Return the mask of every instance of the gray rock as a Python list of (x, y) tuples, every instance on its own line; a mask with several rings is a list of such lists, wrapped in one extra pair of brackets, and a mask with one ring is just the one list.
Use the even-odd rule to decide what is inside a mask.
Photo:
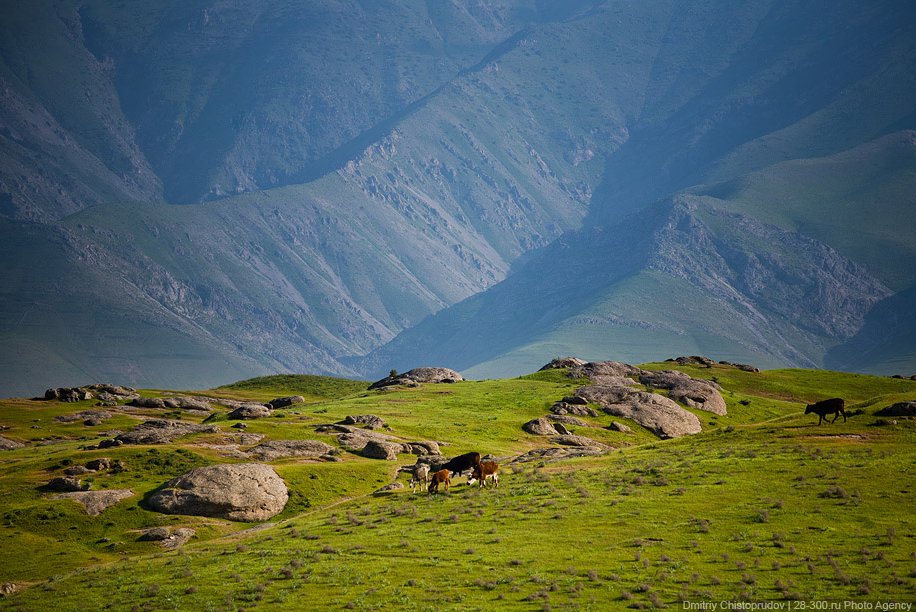
[(369, 386), (369, 389), (376, 389), (396, 385), (406, 385), (424, 383), (452, 383), (464, 380), (462, 376), (457, 372), (448, 368), (438, 367), (419, 367), (411, 370), (405, 373), (394, 376), (389, 376), (376, 382)]
[(60, 492), (69, 492), (84, 491), (89, 488), (89, 483), (84, 483), (79, 479), (70, 475), (69, 477), (57, 477), (53, 478), (44, 486), (45, 490)]
[(416, 441), (402, 444), (404, 451), (416, 455), (441, 455), (439, 444), (434, 441)]
[(635, 379), (643, 371), (638, 368), (625, 363), (613, 361), (605, 361), (603, 362), (590, 362), (575, 368), (571, 371), (571, 375), (578, 377), (586, 377), (594, 383), (608, 386), (630, 386), (635, 385)]
[(81, 465), (77, 465), (75, 466), (71, 466), (65, 469), (64, 473), (69, 476), (78, 476), (88, 474), (94, 472), (85, 466)]
[(63, 402), (75, 402), (92, 399), (94, 397), (91, 391), (83, 388), (76, 387), (72, 388), (55, 388), (46, 390), (45, 395), (45, 400), (55, 400)]
[(719, 361), (719, 364), (736, 368), (747, 372), (756, 373), (760, 372), (759, 368), (749, 364), (736, 363), (725, 361)]
[(675, 362), (681, 365), (697, 365), (705, 367), (711, 367), (717, 364), (715, 361), (709, 358), (702, 356), (680, 356), (675, 358), (666, 360), (666, 362)]
[(182, 527), (172, 530), (166, 527), (155, 527), (143, 531), (137, 541), (149, 541), (158, 542), (163, 548), (170, 549), (178, 548), (187, 542), (196, 534), (196, 530), (189, 528)]
[(17, 441), (1, 436), (0, 437), (0, 450), (13, 450), (17, 449), (24, 448), (26, 445)]
[(163, 398), (144, 397), (138, 397), (130, 401), (128, 405), (135, 407), (144, 408), (159, 409), (167, 407)]
[(169, 408), (201, 412), (208, 412), (212, 411), (212, 405), (205, 399), (188, 396), (171, 396), (163, 399), (165, 406)]
[(232, 410), (227, 416), (228, 419), (255, 419), (269, 417), (272, 413), (271, 409), (264, 405), (253, 403), (246, 403)]
[(401, 444), (378, 440), (368, 440), (361, 452), (363, 456), (371, 458), (390, 460), (396, 460), (399, 453), (403, 452), (403, 448)]
[(346, 425), (362, 425), (370, 429), (377, 429), (387, 427), (386, 423), (379, 417), (375, 415), (367, 414), (365, 415), (349, 415), (341, 422)]
[(905, 401), (901, 402), (898, 402), (880, 410), (875, 413), (877, 416), (898, 417), (916, 416), (916, 401)]
[(111, 469), (112, 463), (109, 458), (97, 458), (86, 463), (85, 466), (88, 470), (97, 471), (107, 470)]
[(292, 457), (318, 458), (324, 455), (337, 453), (336, 449), (324, 442), (313, 440), (270, 440), (247, 450), (247, 454), (262, 461), (270, 461), (281, 458)]
[(550, 441), (556, 444), (567, 446), (584, 447), (602, 449), (608, 449), (607, 445), (584, 436), (574, 435), (567, 434), (550, 438)]
[(400, 482), (393, 482), (374, 491), (373, 495), (385, 494), (394, 491), (399, 490), (404, 488), (404, 484)]
[(162, 541), (169, 537), (171, 531), (166, 527), (155, 527), (144, 530), (138, 540), (141, 541)]
[(294, 396), (289, 396), (276, 398), (267, 403), (268, 407), (274, 410), (287, 407), (305, 402), (305, 397), (298, 395)]
[(553, 426), (558, 433), (562, 435), (570, 435), (571, 433), (565, 426), (564, 424), (557, 422), (553, 422)]
[(644, 372), (639, 376), (640, 381), (645, 385), (668, 390), (669, 397), (692, 408), (699, 409), (722, 415), (727, 414), (726, 404), (717, 384), (710, 381), (695, 379), (681, 372), (669, 370), (657, 372)]
[(270, 466), (259, 464), (223, 464), (198, 468), (165, 483), (148, 498), (149, 508), (164, 513), (214, 517), (237, 521), (263, 521), (281, 512), (288, 501), (289, 493), (285, 483)]
[(539, 371), (544, 371), (554, 369), (570, 369), (583, 366), (586, 362), (584, 360), (574, 357), (553, 358), (553, 360), (539, 369)]
[(558, 415), (565, 415), (569, 414), (581, 416), (589, 416), (593, 417), (597, 416), (597, 412), (586, 405), (577, 403), (573, 404), (562, 401), (555, 404), (551, 407), (551, 413)]
[(605, 454), (608, 450), (596, 447), (568, 446), (570, 447), (551, 447), (547, 448), (533, 449), (513, 459), (510, 463), (522, 463), (534, 461), (540, 461), (549, 462), (578, 457), (591, 456), (599, 456)]
[(670, 399), (657, 394), (623, 389), (616, 387), (591, 386), (580, 389), (579, 393), (590, 400), (601, 405), (604, 411), (609, 414), (633, 420), (662, 438), (672, 438), (701, 432), (701, 424), (696, 416), (678, 405)]
[(540, 417), (523, 424), (522, 429), (528, 433), (535, 435), (554, 436), (559, 434), (559, 433), (552, 423), (545, 417)]
[(632, 434), (633, 430), (625, 424), (614, 421), (608, 426), (607, 429), (627, 434)]
[(65, 415), (59, 415), (53, 418), (56, 422), (69, 423), (79, 421), (95, 420), (99, 423), (112, 417), (112, 413), (104, 410), (88, 410)]
[(562, 423), (566, 425), (581, 427), (591, 427), (593, 426), (573, 416), (552, 414), (546, 418), (555, 423)]
[[(115, 441), (125, 444), (165, 444), (183, 436), (198, 433), (219, 433), (219, 428), (215, 426), (199, 425), (191, 423), (161, 419), (152, 419), (141, 424), (129, 431), (116, 436)], [(99, 449), (103, 448), (103, 441), (99, 443)]]

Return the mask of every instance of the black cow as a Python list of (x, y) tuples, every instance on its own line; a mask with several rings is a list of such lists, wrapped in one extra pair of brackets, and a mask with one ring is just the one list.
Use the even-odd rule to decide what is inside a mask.
[(842, 413), (845, 423), (847, 416), (844, 410), (845, 404), (843, 398), (831, 398), (807, 405), (805, 412), (806, 415), (812, 413), (820, 415), (818, 425), (822, 423), (826, 415), (835, 414), (834, 418), (831, 422), (833, 424)]
[(463, 472), (471, 470), (480, 463), (480, 454), (476, 452), (471, 452), (452, 458), (446, 463), (440, 466), (439, 469), (447, 469), (453, 474), (457, 476)]

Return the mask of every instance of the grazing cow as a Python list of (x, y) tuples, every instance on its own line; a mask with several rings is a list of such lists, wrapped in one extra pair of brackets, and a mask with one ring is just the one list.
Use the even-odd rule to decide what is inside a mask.
[(416, 487), (422, 484), (423, 488), (427, 486), (429, 481), (429, 464), (417, 464), (414, 469), (410, 482), (411, 491), (415, 491)]
[(499, 464), (493, 461), (483, 461), (473, 468), (472, 475), (467, 482), (470, 485), (479, 480), (479, 487), (482, 488), (485, 484), (487, 480), (492, 480), (494, 488), (498, 488), (498, 472)]
[(439, 484), (444, 482), (444, 490), (447, 492), (450, 486), (450, 472), (446, 469), (442, 469), (432, 474), (428, 490), (429, 494), (437, 493)]
[(831, 398), (807, 405), (805, 412), (806, 415), (812, 413), (819, 415), (818, 426), (825, 420), (825, 416), (831, 414), (836, 414), (831, 422), (833, 424), (842, 413), (845, 423), (847, 416), (844, 410), (845, 404), (843, 398)]
[(480, 463), (480, 454), (476, 452), (470, 452), (453, 458), (440, 467), (443, 469), (447, 469), (452, 473), (456, 475), (461, 475), (462, 472), (471, 470)]

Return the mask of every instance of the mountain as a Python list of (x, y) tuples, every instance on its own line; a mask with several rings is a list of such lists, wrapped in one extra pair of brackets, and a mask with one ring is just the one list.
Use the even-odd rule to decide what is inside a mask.
[[(916, 11), (906, 2), (723, 3), (719, 1), (634, 3), (504, 0), (486, 3), (335, 0), (323, 3), (211, 1), (139, 3), (98, 0), (0, 4), (0, 238), (2, 253), (0, 328), (3, 393), (35, 393), (48, 386), (109, 379), (139, 386), (204, 387), (246, 376), (282, 371), (358, 376), (439, 360), (484, 376), (543, 363), (554, 351), (645, 360), (703, 347), (720, 358), (744, 355), (770, 365), (849, 364), (848, 368), (910, 367), (905, 342), (893, 349), (883, 341), (913, 285), (912, 198)], [(695, 239), (705, 246), (678, 271), (660, 265), (670, 246), (684, 256)], [(825, 308), (797, 312), (806, 290), (827, 299)], [(857, 341), (870, 345), (880, 362), (832, 356), (854, 354)], [(688, 217), (695, 233), (664, 232), (675, 215)], [(702, 279), (717, 278), (737, 292), (725, 299)], [(658, 312), (659, 295), (685, 305), (674, 314)], [(734, 221), (755, 229), (747, 242), (727, 227)], [(558, 251), (586, 252), (591, 271)], [(777, 261), (792, 282), (764, 274)], [(766, 281), (756, 290), (748, 276), (753, 271)]]

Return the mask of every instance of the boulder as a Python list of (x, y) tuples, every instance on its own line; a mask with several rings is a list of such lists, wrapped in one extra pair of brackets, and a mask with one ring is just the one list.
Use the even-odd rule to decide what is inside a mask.
[(457, 372), (448, 368), (438, 367), (419, 367), (411, 370), (405, 373), (387, 377), (375, 382), (369, 386), (370, 390), (396, 385), (406, 385), (424, 383), (452, 383), (464, 380), (462, 376)]
[(559, 435), (559, 433), (552, 423), (545, 417), (540, 417), (523, 424), (522, 429), (528, 433), (535, 435), (554, 436)]
[(593, 402), (600, 404), (606, 413), (633, 420), (662, 438), (672, 438), (701, 432), (701, 427), (698, 417), (681, 407), (670, 399), (657, 394), (623, 389), (616, 387), (589, 386), (580, 389), (579, 393)]
[(171, 396), (173, 397), (162, 398), (166, 408), (179, 409), (201, 412), (208, 412), (212, 411), (212, 405), (205, 399), (187, 396)]
[(399, 490), (404, 488), (404, 484), (400, 482), (393, 482), (374, 491), (373, 494), (374, 495), (386, 494), (394, 491)]
[(294, 396), (288, 396), (276, 398), (267, 403), (268, 407), (274, 410), (287, 407), (305, 402), (305, 397), (298, 395)]
[(132, 400), (127, 404), (130, 406), (142, 408), (161, 409), (166, 407), (165, 401), (163, 398), (145, 397), (138, 397)]
[(112, 413), (104, 410), (87, 410), (85, 411), (63, 415), (59, 415), (53, 418), (55, 421), (65, 423), (70, 423), (78, 421), (97, 421), (96, 425), (112, 417)]
[(593, 417), (597, 416), (597, 412), (583, 403), (569, 403), (565, 401), (561, 401), (554, 404), (551, 408), (551, 413), (558, 415), (566, 415), (568, 414), (582, 416), (589, 416)]
[(550, 440), (551, 442), (565, 446), (587, 447), (589, 448), (608, 449), (607, 445), (584, 436), (566, 434), (568, 435), (553, 436)]
[(620, 422), (612, 421), (610, 425), (607, 428), (607, 429), (618, 432), (628, 434), (632, 434), (633, 430), (628, 426)]
[(880, 410), (874, 414), (878, 416), (895, 417), (901, 417), (916, 416), (916, 401), (904, 401), (902, 402), (898, 402)]
[(54, 497), (60, 499), (70, 499), (82, 505), (89, 516), (98, 516), (102, 511), (115, 504), (134, 495), (133, 491), (129, 489), (108, 489), (106, 490), (69, 492), (60, 494)]
[(719, 390), (719, 384), (709, 381), (695, 379), (681, 372), (669, 370), (658, 372), (643, 372), (639, 378), (642, 383), (649, 386), (668, 390), (669, 397), (692, 408), (699, 409), (721, 415), (727, 414), (726, 403)]
[(361, 452), (363, 456), (371, 458), (390, 460), (396, 460), (399, 453), (403, 452), (403, 448), (401, 444), (379, 440), (368, 440)]
[(702, 356), (680, 356), (675, 358), (666, 360), (666, 362), (675, 362), (681, 365), (696, 365), (706, 367), (711, 367), (717, 364), (715, 361), (709, 358)]
[(248, 449), (247, 454), (262, 461), (270, 461), (281, 458), (292, 457), (318, 458), (324, 455), (337, 453), (337, 449), (323, 442), (314, 440), (270, 440)]
[(759, 368), (749, 364), (736, 363), (727, 361), (719, 361), (719, 364), (735, 368), (743, 371), (755, 373), (759, 373), (760, 372)]
[(559, 422), (553, 422), (553, 426), (558, 433), (562, 435), (568, 435), (572, 433), (565, 427), (565, 425)]
[(98, 471), (107, 470), (111, 469), (112, 464), (111, 459), (103, 457), (91, 460), (85, 464), (86, 468), (93, 471)]
[(94, 396), (91, 391), (83, 388), (76, 387), (72, 388), (54, 388), (46, 390), (44, 398), (47, 400), (55, 400), (63, 402), (74, 402), (92, 399)]
[(165, 513), (213, 517), (237, 521), (263, 521), (281, 512), (289, 499), (289, 492), (284, 482), (269, 465), (248, 463), (250, 464), (223, 464), (197, 468), (164, 484), (150, 496), (147, 503), (151, 509)]
[(570, 374), (577, 378), (586, 377), (594, 384), (600, 384), (608, 386), (630, 386), (635, 385), (635, 378), (643, 371), (638, 368), (625, 363), (613, 361), (606, 361), (602, 362), (590, 362), (573, 369)]
[[(114, 441), (126, 444), (163, 444), (168, 443), (179, 437), (197, 433), (219, 433), (219, 428), (215, 426), (198, 425), (191, 423), (161, 419), (152, 419), (142, 423), (130, 431), (117, 435)], [(103, 448), (104, 439), (98, 447)]]
[(441, 455), (440, 448), (438, 442), (432, 441), (416, 441), (402, 444), (404, 451), (402, 452), (410, 452), (411, 454), (423, 456), (424, 455)]
[(556, 358), (547, 364), (541, 367), (538, 371), (544, 371), (554, 369), (570, 369), (583, 366), (586, 362), (584, 360), (574, 357), (563, 357), (559, 358)]
[(190, 528), (182, 527), (172, 530), (166, 527), (155, 527), (143, 531), (137, 541), (149, 541), (158, 542), (163, 548), (172, 549), (180, 547), (188, 541), (196, 534), (196, 530)]
[(51, 479), (43, 488), (48, 491), (65, 492), (71, 492), (84, 491), (89, 489), (89, 483), (84, 483), (79, 479), (73, 476), (67, 476), (65, 477), (56, 477)]
[(0, 450), (13, 450), (23, 448), (27, 445), (20, 442), (1, 436), (0, 437)]
[(578, 457), (603, 455), (607, 452), (606, 448), (576, 446), (569, 446), (565, 447), (554, 447), (533, 449), (513, 459), (510, 463), (522, 463), (534, 461), (541, 461), (548, 462)]
[(64, 473), (69, 476), (78, 476), (93, 473), (93, 470), (91, 470), (85, 466), (81, 465), (74, 465), (76, 466), (71, 466), (65, 469)]
[(231, 420), (244, 419), (255, 419), (269, 417), (272, 413), (271, 409), (264, 405), (253, 403), (247, 403), (239, 406), (230, 412), (226, 417)]
[(552, 414), (547, 416), (549, 420), (555, 423), (562, 423), (566, 425), (581, 427), (591, 427), (593, 426), (573, 416)]
[(367, 414), (365, 415), (348, 415), (341, 423), (348, 425), (362, 425), (369, 429), (378, 429), (387, 427), (386, 423), (379, 417), (375, 415)]

